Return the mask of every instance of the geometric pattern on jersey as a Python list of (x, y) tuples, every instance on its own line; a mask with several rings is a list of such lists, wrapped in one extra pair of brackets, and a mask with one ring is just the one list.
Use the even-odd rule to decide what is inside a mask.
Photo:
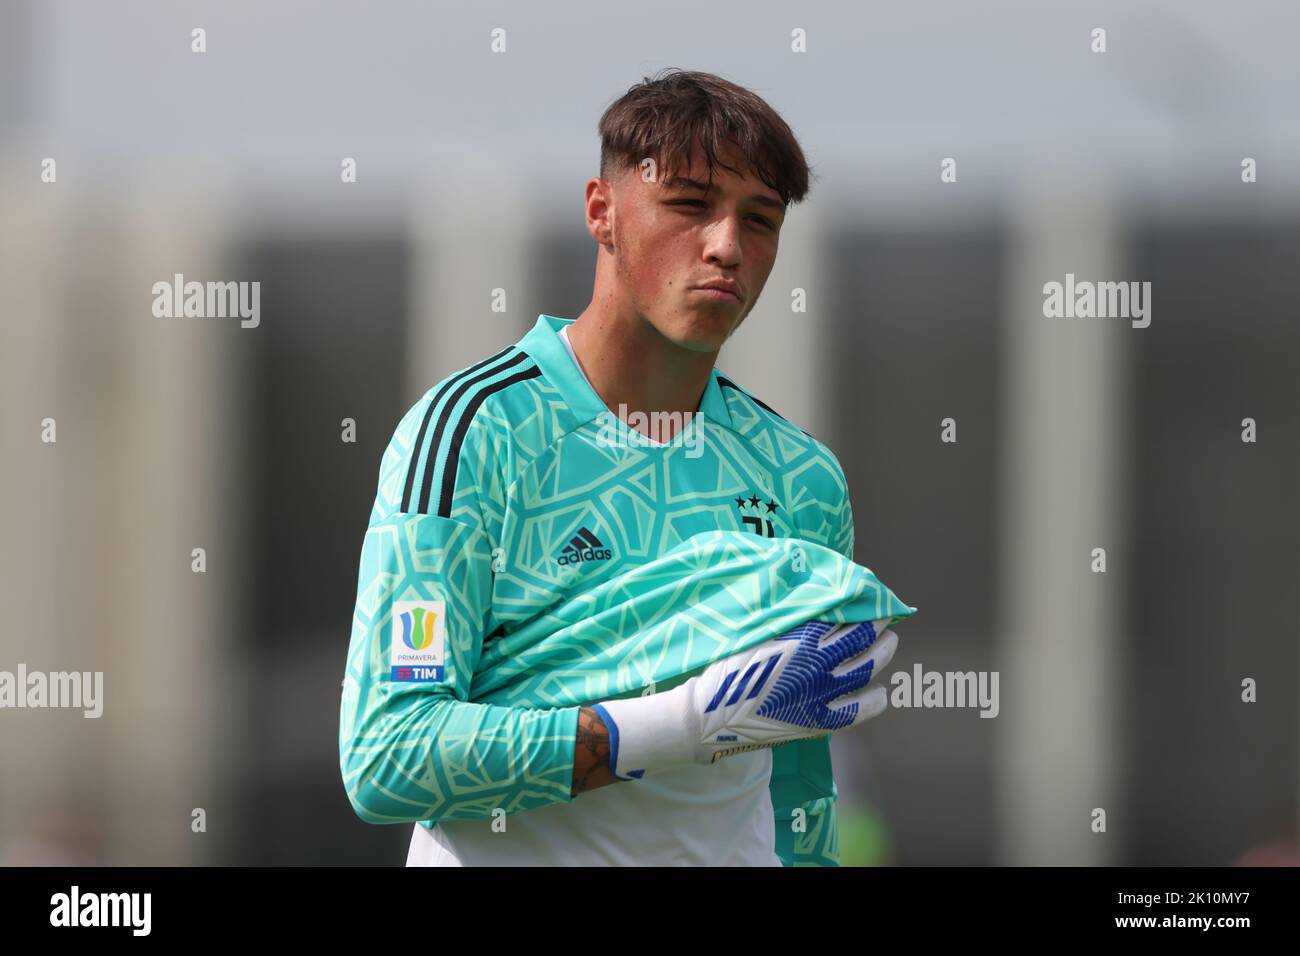
[[(564, 701), (635, 685), (648, 668), (682, 664), (662, 658), (676, 646), (692, 648), (683, 659), (715, 659), (726, 646), (724, 621), (706, 616), (710, 607), (755, 620), (763, 588), (743, 572), (727, 581), (727, 549), (709, 545), (709, 532), (730, 531), (755, 553), (801, 541), (828, 549), (861, 575), (871, 573), (853, 564), (853, 524), (844, 474), (832, 452), (714, 369), (688, 439), (664, 446), (609, 441), (609, 412), (580, 373), (557, 333), (567, 320), (544, 315), (518, 343), (441, 381), (402, 416), (381, 459), (377, 492), (363, 544), (340, 718), (340, 757), (345, 786), (359, 815), (373, 822), (484, 818), (500, 807), (508, 814), (569, 800), (577, 706), (536, 710), (491, 705), (492, 700)], [(442, 681), (397, 683), (389, 678), (393, 603), (397, 601), (445, 601), (446, 659)], [(829, 743), (824, 737), (774, 749), (773, 794), (781, 781), (830, 775)], [(715, 599), (666, 613), (684, 585), (683, 573), (725, 583)], [(571, 541), (591, 536), (604, 545), (608, 559), (560, 562)], [(663, 588), (661, 607), (618, 590), (627, 580)], [(431, 706), (437, 701), (486, 701), (482, 710)], [(666, 642), (674, 615), (684, 640)], [(805, 608), (793, 607), (783, 615), (794, 627), (794, 618)], [(858, 620), (885, 617), (874, 609)]]
[[(358, 599), (355, 636), (377, 634), (380, 639), (355, 641), (342, 726), (353, 727), (369, 712), (371, 727), (340, 741), (351, 794), (365, 806), (373, 822), (401, 822), (413, 806), (432, 818), (473, 818), (500, 806), (511, 812), (546, 803), (547, 785), (568, 787), (563, 774), (553, 781), (531, 753), (556, 749), (572, 758), (573, 731), (555, 722), (560, 709), (640, 692), (651, 685), (671, 686), (675, 680), (734, 653), (795, 629), (808, 618), (837, 621), (895, 620), (913, 613), (865, 568), (818, 544), (763, 538), (735, 531), (702, 532), (667, 554), (595, 586), (491, 644), (470, 667), (455, 641), (448, 641), (448, 667), (460, 698), (496, 706), (502, 726), (489, 742), (511, 747), (506, 765), (531, 761), (537, 772), (514, 788), (505, 787), (484, 752), (482, 721), (457, 722), (446, 715), (434, 726), (420, 719), (426, 691), (417, 685), (386, 680), (391, 621), (372, 622), (397, 600), (430, 599), (417, 568), (421, 563), (445, 567), (445, 584), (436, 596), (450, 608), (481, 602), (469, 530), (438, 541), (427, 555), (419, 546), (426, 531), (436, 534), (452, 523), (426, 515), (409, 520), (414, 550), (406, 557), (396, 528), (385, 525), (368, 533), (363, 576), (378, 583)], [(773, 791), (774, 807), (805, 802)], [(437, 759), (430, 759), (430, 739), (436, 741)], [(436, 684), (428, 692), (446, 692)]]
[[(558, 707), (588, 704), (612, 697), (638, 694), (652, 683), (659, 688), (737, 652), (790, 633), (792, 640), (808, 635), (802, 651), (811, 655), (853, 657), (866, 646), (866, 635), (847, 634), (825, 649), (817, 647), (816, 634), (834, 624), (804, 624), (811, 619), (836, 623), (909, 618), (916, 610), (903, 603), (869, 570), (820, 545), (786, 539), (768, 539), (732, 530), (698, 533), (669, 552), (580, 593), (485, 647), (471, 682), (470, 699), (505, 705), (522, 702), (530, 706)], [(847, 723), (852, 715), (843, 710), (826, 718)]]
[(834, 798), (825, 797), (804, 804), (803, 828), (797, 832), (789, 822), (778, 822), (776, 833), (776, 852), (787, 865), (832, 867), (840, 865), (839, 829), (837, 823), (837, 812)]

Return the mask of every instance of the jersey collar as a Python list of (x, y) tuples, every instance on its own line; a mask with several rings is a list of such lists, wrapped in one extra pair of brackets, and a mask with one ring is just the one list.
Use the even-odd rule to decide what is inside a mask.
[[(575, 320), (540, 314), (533, 328), (518, 342), (518, 347), (532, 357), (546, 378), (558, 388), (572, 411), (578, 416), (580, 425), (590, 422), (609, 409), (591, 386), (573, 360), (558, 333), (561, 328), (571, 324)], [(718, 381), (719, 373), (716, 367), (711, 372), (699, 410), (706, 419), (727, 428), (731, 427), (730, 413)]]

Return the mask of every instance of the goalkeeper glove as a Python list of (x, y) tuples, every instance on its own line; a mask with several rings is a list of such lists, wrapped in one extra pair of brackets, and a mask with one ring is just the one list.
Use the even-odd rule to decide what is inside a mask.
[[(619, 779), (634, 779), (677, 764), (710, 763), (734, 753), (776, 746), (793, 740), (818, 737), (865, 721), (887, 709), (887, 690), (879, 684), (867, 687), (873, 675), (890, 663), (899, 638), (880, 621), (844, 624), (810, 621), (787, 633), (714, 663), (697, 675), (671, 690), (642, 697), (605, 701), (594, 705), (609, 731), (611, 772)], [(843, 696), (849, 698), (834, 708), (830, 704)], [(849, 669), (836, 673), (836, 668), (849, 663)]]

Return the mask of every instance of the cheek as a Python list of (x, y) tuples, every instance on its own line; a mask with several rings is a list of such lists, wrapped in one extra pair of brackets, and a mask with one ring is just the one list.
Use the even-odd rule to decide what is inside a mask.
[(760, 288), (766, 281), (775, 263), (777, 250), (777, 242), (768, 240), (754, 242), (751, 249), (746, 250), (746, 264), (750, 267), (751, 285), (756, 289)]
[(652, 294), (672, 292), (685, 284), (689, 264), (684, 257), (688, 255), (685, 244), (680, 236), (664, 231), (645, 230), (638, 233), (636, 242), (626, 247), (629, 257), (629, 266), (635, 286), (642, 292)]

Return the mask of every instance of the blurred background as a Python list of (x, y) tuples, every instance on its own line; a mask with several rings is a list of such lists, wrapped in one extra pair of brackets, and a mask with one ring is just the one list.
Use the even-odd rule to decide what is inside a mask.
[[(582, 189), (598, 163), (597, 118), (618, 95), (663, 67), (709, 70), (757, 91), (792, 124), (817, 175), (809, 200), (791, 211), (765, 295), (720, 357), (719, 368), (835, 450), (850, 478), (858, 560), (921, 612), (902, 629), (895, 670), (998, 671), (1000, 709), (899, 709), (834, 740), (845, 864), (1295, 864), (1300, 776), (1300, 86), (1300, 7), (1286, 2), (742, 3), (618, 9), (585, 4), (496, 3), (488, 12), (421, 3), (3, 1), (0, 5), (0, 363), (1, 669), (103, 671), (104, 716), (87, 721), (78, 710), (0, 710), (0, 863), (225, 864), (403, 864), (411, 827), (371, 827), (352, 815), (337, 769), (338, 706), (360, 551), (383, 450), (400, 416), (435, 381), (517, 340), (542, 312), (573, 318), (589, 303), (596, 250), (583, 224)], [(261, 321), (154, 317), (152, 285), (185, 279), (261, 282)], [(1151, 282), (1151, 321), (1044, 318), (1043, 284), (1078, 280)]]

